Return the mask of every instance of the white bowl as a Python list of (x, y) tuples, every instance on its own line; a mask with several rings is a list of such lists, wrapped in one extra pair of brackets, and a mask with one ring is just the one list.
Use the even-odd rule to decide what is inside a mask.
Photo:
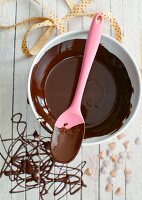
[[(132, 84), (133, 90), (134, 88), (134, 92), (132, 95), (131, 101), (132, 107), (131, 112), (129, 116), (126, 120), (123, 121), (123, 124), (121, 128), (113, 133), (112, 134), (98, 137), (95, 137), (84, 139), (83, 144), (99, 144), (103, 142), (105, 142), (117, 136), (125, 130), (126, 128), (132, 121), (138, 109), (140, 103), (141, 91), (141, 83), (140, 74), (137, 66), (135, 62), (130, 54), (120, 43), (111, 37), (104, 35), (102, 35), (101, 40), (101, 44), (110, 52), (118, 57), (122, 62), (125, 66)], [(28, 84), (28, 96), (29, 102), (34, 113), (36, 118), (40, 118), (35, 108), (31, 97), (30, 84), (32, 72), (34, 67), (47, 50), (60, 43), (67, 40), (76, 39), (86, 39), (88, 34), (88, 31), (74, 31), (76, 32), (71, 32), (63, 34), (57, 37), (56, 37), (47, 43), (41, 50), (36, 57), (33, 62), (29, 73)]]

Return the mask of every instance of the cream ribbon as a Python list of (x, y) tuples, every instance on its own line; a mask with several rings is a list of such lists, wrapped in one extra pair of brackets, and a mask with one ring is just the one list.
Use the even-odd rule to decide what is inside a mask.
[[(13, 25), (9, 26), (0, 26), (1, 31), (2, 30), (6, 29), (10, 29), (24, 24), (28, 22), (30, 22), (34, 23), (31, 27), (30, 26), (24, 35), (22, 42), (22, 50), (25, 55), (30, 56), (36, 55), (40, 50), (47, 42), (52, 34), (54, 29), (56, 28), (61, 33), (67, 32), (67, 22), (71, 20), (73, 18), (79, 16), (84, 16), (93, 18), (96, 14), (97, 13), (88, 13), (84, 11), (85, 8), (90, 5), (93, 1), (94, 0), (82, 0), (77, 4), (75, 4), (73, 0), (65, 0), (69, 8), (69, 12), (64, 17), (60, 18), (56, 18), (54, 14), (49, 11), (46, 3), (43, 4), (43, 9), (47, 12), (49, 17), (39, 17), (29, 18)], [(115, 35), (115, 39), (119, 41), (120, 42), (122, 42), (122, 38), (123, 38), (121, 29), (118, 23), (114, 17), (108, 12), (102, 12), (105, 21), (110, 23), (110, 24), (114, 30)], [(29, 34), (34, 30), (43, 27), (47, 27), (47, 29), (40, 38), (34, 45), (30, 50), (28, 46), (27, 42)], [(42, 1), (40, 0), (32, 0), (39, 4), (39, 6), (42, 6)], [(2, 2), (6, 2), (8, 0), (2, 0)]]

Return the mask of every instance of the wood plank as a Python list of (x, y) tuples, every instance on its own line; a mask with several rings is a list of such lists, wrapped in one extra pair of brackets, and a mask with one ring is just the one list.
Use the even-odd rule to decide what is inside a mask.
[[(17, 113), (18, 112), (22, 113), (23, 117), (23, 120), (27, 121), (26, 120), (27, 100), (27, 93), (26, 89), (27, 81), (27, 73), (28, 59), (27, 57), (26, 59), (21, 50), (21, 41), (22, 37), (28, 26), (29, 25), (25, 25), (16, 28), (16, 35), (14, 47), (15, 49), (14, 68), (14, 77), (13, 75), (14, 81), (13, 101), (13, 114)], [(21, 1), (17, 0), (16, 2), (17, 2), (16, 22), (23, 20), (25, 18), (29, 17), (29, 1)], [(19, 199), (23, 200), (26, 199), (26, 193), (24, 192), (22, 193), (13, 193), (12, 195), (12, 199), (15, 200)], [(14, 125), (13, 128), (13, 136), (14, 138), (18, 136), (16, 129), (16, 125)], [(15, 151), (18, 146), (16, 145), (14, 149)], [(12, 183), (12, 187), (14, 187), (16, 185)]]
[[(73, 19), (72, 17), (72, 21), (71, 19), (68, 24), (69, 28), (69, 31), (78, 31), (83, 29), (83, 18), (81, 17), (74, 17)], [(81, 1), (75, 0), (74, 1), (74, 3), (77, 3)]]
[[(99, 179), (99, 160), (98, 156), (99, 150), (99, 145), (93, 145), (89, 146), (85, 145), (82, 149), (82, 160), (85, 160), (87, 163), (85, 170), (88, 168), (92, 170), (93, 171), (93, 175), (91, 176), (84, 175), (84, 181), (87, 186), (87, 188), (83, 188), (82, 191), (82, 200), (91, 199), (99, 199), (99, 188), (100, 184)], [(83, 17), (83, 30), (89, 30), (92, 19), (87, 17)], [(85, 10), (88, 10), (86, 11), (91, 13), (96, 11), (96, 3), (94, 2), (90, 7)]]
[[(73, 18), (70, 22), (69, 20), (68, 25), (69, 31), (73, 31), (82, 30), (82, 18), (80, 17), (77, 17)], [(81, 149), (76, 158), (70, 163), (67, 165), (70, 166), (75, 167), (79, 165), (82, 161), (82, 149)], [(79, 199), (77, 200), (81, 199), (82, 193), (81, 189), (80, 191), (79, 191), (73, 195), (67, 194), (67, 198), (68, 200)], [(80, 2), (76, 0), (73, 2), (77, 3)], [(78, 168), (81, 169), (81, 167)]]
[[(28, 135), (28, 132), (33, 130), (32, 125), (33, 127), (33, 121), (29, 120), (33, 117), (30, 113), (29, 110), (27, 112), (27, 82), (29, 69), (31, 65), (31, 63), (34, 58), (28, 58), (24, 56), (21, 50), (21, 43), (23, 35), (27, 29), (28, 28), (28, 24), (20, 27), (17, 27), (16, 34), (16, 43), (15, 48), (16, 52), (15, 57), (15, 67), (14, 86), (14, 113), (17, 112), (21, 112), (23, 115), (28, 124), (27, 133)], [(40, 16), (42, 12), (42, 6), (41, 8), (36, 4), (35, 3), (34, 6), (32, 2), (31, 6), (29, 1), (17, 1), (17, 21), (20, 21), (27, 18), (31, 16), (37, 16), (38, 12)], [(34, 199), (39, 198), (39, 190), (38, 188), (34, 190), (34, 193), (31, 189), (29, 192), (16, 194), (17, 195), (13, 194), (13, 199), (30, 199), (30, 200)], [(36, 39), (38, 33), (34, 33), (32, 37), (32, 40)], [(29, 41), (29, 45), (33, 44), (31, 43), (33, 42)]]
[[(95, 12), (105, 12), (103, 11), (107, 12), (110, 12), (111, 6), (110, 0), (109, 1), (107, 0), (101, 1), (97, 0), (95, 1), (94, 2), (94, 6), (92, 6), (91, 5), (90, 10), (95, 10)], [(110, 33), (110, 27), (109, 23), (106, 22), (105, 24), (104, 22), (104, 26), (103, 33), (110, 35), (111, 31)]]
[[(32, 133), (35, 129), (40, 135), (41, 133), (41, 129), (40, 125), (37, 121), (31, 109), (30, 105), (28, 105), (27, 110), (27, 125), (28, 123), (27, 130), (27, 134)], [(39, 5), (36, 3), (32, 1), (30, 1), (29, 8), (29, 15), (30, 17), (43, 16), (43, 12), (42, 5), (43, 4)], [(26, 192), (26, 200), (37, 199), (41, 200), (40, 199), (40, 188), (36, 188), (36, 189)], [(41, 29), (37, 29), (37, 30), (33, 32), (31, 38), (30, 36), (29, 41), (28, 43), (30, 47), (34, 47), (33, 46), (35, 43), (40, 37), (42, 33), (42, 31)], [(34, 58), (34, 57), (29, 60), (28, 71), (29, 72), (32, 62)], [(40, 2), (42, 3), (42, 1)], [(32, 25), (31, 23), (30, 25)]]
[[(47, 7), (50, 12), (51, 10), (51, 14), (52, 12), (56, 17), (57, 15), (57, 0), (52, 1), (48, 0), (44, 0), (45, 4), (45, 6), (43, 5), (43, 16), (47, 16), (45, 17), (49, 16), (49, 14), (46, 8)], [(50, 39), (54, 38), (57, 34), (57, 30), (55, 29)], [(45, 10), (44, 8), (45, 7)]]
[[(62, 16), (66, 15), (67, 11), (67, 6), (65, 1), (63, 0), (59, 0), (61, 1), (56, 1), (56, 17), (64, 17)], [(65, 196), (67, 195), (63, 196), (65, 192), (66, 191), (64, 191), (59, 194), (60, 195), (55, 196), (55, 200), (56, 200), (62, 197), (63, 200), (66, 200), (67, 197)], [(55, 169), (55, 173), (58, 173), (60, 171), (57, 169)], [(57, 183), (55, 183), (55, 188), (57, 188), (59, 184)], [(60, 33), (57, 29), (57, 35), (60, 35)]]
[(82, 200), (89, 199), (99, 199), (98, 188), (99, 190), (99, 157), (98, 159), (99, 146), (97, 145), (93, 145), (89, 146), (83, 146), (82, 160), (85, 160), (87, 163), (85, 169), (86, 170), (88, 168), (92, 170), (93, 174), (90, 176), (84, 174), (84, 179), (83, 177), (84, 182), (87, 186), (87, 188), (83, 188), (82, 191)]
[[(81, 148), (78, 154), (74, 160), (68, 164), (68, 166), (76, 168), (81, 162), (82, 160), (82, 150)], [(80, 200), (82, 195), (81, 192), (83, 191), (79, 190), (78, 192), (73, 195), (71, 195), (68, 193), (66, 198), (67, 200), (71, 200), (75, 199)], [(80, 169), (81, 171), (81, 166), (77, 169)], [(82, 174), (77, 174), (79, 176)], [(75, 190), (77, 187), (79, 186), (75, 187)], [(73, 181), (73, 179), (70, 180)], [(67, 188), (68, 190), (68, 187)]]
[[(123, 2), (124, 18), (124, 39), (125, 37), (124, 43), (125, 47), (129, 50), (137, 64), (139, 68), (140, 67), (141, 61), (141, 45), (140, 47), (141, 41), (141, 34), (140, 25), (142, 21), (140, 22), (141, 9), (140, 4), (142, 7), (141, 1), (138, 0), (134, 2), (135, 1), (130, 0), (129, 2), (125, 1)], [(132, 183), (128, 185), (126, 185), (126, 199), (139, 199), (141, 198), (141, 194), (142, 180), (141, 167), (140, 160), (142, 156), (142, 154), (141, 147), (138, 147), (133, 144), (133, 142), (137, 136), (141, 137), (142, 131), (141, 119), (142, 111), (140, 108), (139, 111), (135, 117), (135, 118), (132, 123), (126, 131), (126, 140), (132, 141), (131, 142), (130, 151), (133, 151), (133, 158), (132, 160), (127, 162), (126, 167), (131, 169), (133, 171), (132, 178)], [(133, 17), (132, 15), (133, 12)]]
[[(113, 196), (112, 196), (113, 198), (111, 199), (116, 200), (124, 200), (126, 196), (124, 195), (126, 195), (125, 192), (125, 178), (124, 171), (126, 163), (126, 161), (124, 158), (124, 164), (123, 162), (120, 166), (121, 169), (120, 170), (116, 170), (117, 174), (116, 178), (112, 179), (114, 180), (113, 187)], [(118, 145), (117, 146), (114, 152), (112, 153), (115, 155), (119, 156), (119, 153), (124, 152), (125, 154), (125, 149), (123, 145), (123, 142), (125, 142), (125, 137), (123, 140), (119, 141), (116, 139), (118, 138), (114, 139), (111, 141), (109, 142), (114, 142)], [(121, 195), (117, 195), (116, 192), (118, 188), (122, 188), (123, 192), (123, 194)], [(115, 166), (114, 168), (115, 164), (113, 162), (112, 165), (112, 170), (115, 170)], [(111, 177), (110, 174), (109, 176)], [(124, 131), (123, 133), (125, 133)]]
[[(98, 159), (97, 155), (102, 151), (105, 151), (107, 147), (107, 144), (101, 144), (103, 145), (98, 145), (90, 147), (91, 146), (86, 147), (85, 146), (83, 158), (85, 157), (89, 163), (88, 158), (92, 159), (92, 164), (94, 167), (93, 169), (95, 174), (92, 176), (95, 176), (90, 179), (93, 181), (88, 181), (90, 180), (88, 176), (87, 178), (88, 180), (87, 184), (88, 186), (88, 191), (83, 193), (83, 199), (87, 199), (88, 197), (88, 193), (90, 196), (90, 198), (94, 199), (98, 199), (103, 200), (106, 198), (108, 199), (106, 200), (112, 199), (112, 195), (111, 193), (107, 193), (105, 192), (106, 180), (106, 175), (100, 173), (100, 166), (102, 165), (102, 161)], [(97, 0), (86, 10), (91, 13), (93, 12), (98, 13), (96, 12), (110, 11), (110, 1), (99, 1)], [(89, 29), (91, 21), (89, 18), (84, 17), (83, 24), (84, 29)], [(105, 23), (104, 26), (103, 33), (110, 34), (110, 26), (107, 26), (109, 25)], [(94, 154), (94, 156), (91, 155)]]
[[(106, 180), (109, 175), (109, 171), (111, 170), (112, 166), (110, 165), (106, 174), (101, 173), (99, 169), (99, 192), (98, 190), (99, 194), (98, 193), (99, 198), (97, 199), (103, 200), (105, 199), (110, 200), (112, 199), (112, 195), (110, 191), (110, 193), (106, 193), (105, 189), (107, 181)], [(110, 12), (110, 5), (111, 7), (110, 1), (105, 0), (105, 1), (101, 2), (103, 1), (96, 1), (95, 3), (95, 7), (94, 5), (96, 12), (101, 12), (106, 11)], [(110, 35), (111, 31), (110, 26), (108, 23), (104, 23), (104, 28), (103, 33)], [(106, 152), (107, 146), (109, 144), (105, 143), (101, 144), (103, 145), (99, 145), (99, 152), (103, 152), (102, 151)], [(101, 169), (102, 166), (102, 161), (100, 158), (99, 165)]]
[[(43, 16), (49, 16), (49, 14), (47, 10), (47, 9), (48, 9), (50, 11), (56, 16), (57, 14), (57, 2), (56, 0), (52, 1), (48, 0), (46, 0), (44, 1), (47, 7), (45, 10), (43, 5)], [(54, 193), (55, 185), (53, 185), (50, 189), (48, 194), (46, 195), (46, 199), (49, 200), (53, 200), (57, 198), (55, 196), (54, 198)], [(47, 136), (48, 133), (42, 128), (41, 129), (41, 135), (43, 136)], [(50, 39), (54, 38), (57, 34), (57, 30), (55, 29)], [(53, 170), (54, 172), (54, 167)]]
[(139, 40), (140, 46), (140, 68), (142, 71), (142, 14), (141, 10), (142, 6), (142, 1), (139, 1), (139, 6), (138, 10), (139, 16), (139, 22), (140, 28), (139, 32), (140, 36), (140, 42)]
[[(14, 51), (15, 31), (16, 30), (12, 30), (10, 31), (0, 31), (0, 131), (1, 129), (0, 134), (1, 134), (3, 138), (11, 138), (12, 136), (12, 124), (10, 120), (11, 118), (12, 110), (12, 106), (13, 84), (13, 69)], [(9, 4), (5, 3), (5, 4), (0, 5), (0, 18), (1, 24), (9, 25), (15, 23), (16, 2), (10, 2)], [(0, 198), (4, 200), (10, 200), (12, 195), (8, 192), (11, 190), (11, 183), (8, 177), (3, 176), (0, 180), (0, 192), (1, 196)], [(5, 152), (1, 144), (0, 145), (0, 152), (5, 156), (6, 156)], [(4, 160), (0, 159), (0, 168), (2, 167), (3, 161)], [(7, 143), (6, 141), (5, 145), (7, 149), (10, 144), (9, 142)], [(11, 6), (11, 9), (9, 9), (9, 6)]]
[[(44, 198), (47, 200), (54, 200), (55, 199), (54, 195), (54, 191), (55, 187), (54, 184), (50, 189), (48, 193), (49, 194), (46, 194)], [(41, 136), (46, 137), (50, 136), (49, 137), (51, 136), (45, 129), (41, 127), (40, 131), (41, 135)], [(52, 173), (54, 173), (54, 169), (53, 167)], [(50, 177), (54, 178), (55, 177), (50, 175)], [(40, 200), (42, 200), (41, 197)]]
[(140, 188), (142, 187), (142, 182), (141, 165), (141, 161), (142, 153), (141, 149), (142, 149), (141, 145), (139, 146), (134, 144), (134, 141), (137, 136), (141, 137), (142, 131), (142, 127), (141, 123), (140, 118), (142, 114), (142, 112), (140, 109), (132, 123), (129, 127), (126, 132), (126, 140), (132, 141), (130, 146), (129, 151), (132, 152), (132, 159), (127, 161), (126, 165), (126, 169), (127, 168), (132, 170), (132, 180), (130, 184), (126, 184), (126, 199), (131, 199), (133, 200), (141, 198), (141, 192)]
[[(56, 16), (59, 18), (63, 17), (67, 14), (68, 10), (68, 7), (65, 1), (63, 0), (59, 0), (61, 1), (55, 1), (57, 2), (56, 9)], [(60, 33), (57, 29), (57, 35), (60, 35)]]
[[(113, 189), (114, 189), (113, 192), (113, 200), (118, 200), (116, 199), (123, 200), (126, 198), (125, 189), (125, 178), (124, 174), (125, 164), (126, 160), (123, 165), (122, 163), (122, 169), (120, 170), (118, 170), (118, 174), (115, 181), (114, 180)], [(123, 23), (124, 25), (123, 16), (123, 1), (121, 0), (117, 2), (117, 5), (116, 2), (112, 1), (111, 2), (111, 12), (114, 17), (115, 17), (118, 22), (120, 26), (122, 31), (123, 31)], [(122, 141), (118, 141), (116, 137), (116, 139), (112, 140), (117, 143), (117, 146), (116, 153), (118, 156), (119, 152), (125, 152), (125, 149), (122, 143), (124, 142)], [(122, 187), (123, 191), (124, 191), (123, 195), (116, 195), (116, 191), (118, 187)], [(114, 37), (114, 31), (111, 31), (111, 36)]]
[[(27, 119), (27, 135), (30, 134), (31, 134), (35, 131), (34, 130), (38, 131), (39, 134), (40, 132), (40, 126), (37, 121), (29, 105), (26, 104), (27, 110), (26, 109)], [(40, 6), (36, 3), (33, 1), (29, 1), (29, 4), (26, 9), (28, 9), (27, 10), (29, 17), (42, 16), (42, 5)], [(39, 192), (39, 188), (38, 188), (31, 190), (27, 192), (26, 193), (26, 200), (40, 199)], [(33, 32), (31, 37), (29, 37), (28, 44), (30, 48), (34, 45), (35, 41), (40, 37), (41, 33), (41, 29), (37, 30), (38, 31)], [(24, 73), (25, 75), (25, 86), (27, 89), (27, 83), (28, 73), (31, 66), (32, 62), (34, 58), (33, 56), (32, 58), (28, 58), (28, 62), (26, 67), (27, 69), (26, 73)], [(25, 93), (27, 97), (27, 90), (26, 89)], [(24, 15), (23, 19), (25, 17)], [(30, 25), (32, 25), (31, 23)]]
[[(110, 163), (109, 167), (107, 168), (105, 173), (102, 173), (101, 169), (103, 166), (103, 160), (108, 160), (110, 161), (109, 157), (104, 156), (106, 157), (102, 160), (101, 158), (99, 164), (100, 164), (99, 169), (100, 167), (99, 172), (100, 172), (99, 176), (100, 180), (98, 181), (100, 181), (99, 190), (99, 198), (102, 200), (106, 198), (106, 199), (111, 200), (112, 198), (112, 193), (110, 192), (106, 192), (105, 187), (106, 189), (107, 181), (108, 177), (110, 176), (109, 173), (113, 168), (113, 165)], [(104, 143), (100, 145), (100, 147), (99, 152), (105, 152), (106, 154), (108, 147), (108, 143)]]
[[(140, 9), (141, 2), (140, 0), (136, 0), (135, 2), (131, 0), (128, 3), (126, 0), (123, 2), (124, 20), (124, 45), (132, 55), (133, 56), (135, 60), (139, 67), (140, 57), (141, 52), (140, 49), (140, 15), (139, 17)], [(132, 11), (135, 17), (134, 18), (131, 14)], [(129, 6), (129, 10), (128, 8)]]
[[(83, 158), (87, 157), (86, 158), (86, 159), (91, 167), (91, 165), (93, 166), (93, 170), (95, 174), (93, 174), (93, 177), (87, 177), (88, 181), (87, 183), (89, 191), (83, 193), (83, 199), (89, 198), (88, 197), (88, 195), (90, 195), (90, 199), (103, 199), (101, 200), (105, 199), (103, 198), (112, 199), (112, 193), (106, 193), (105, 190), (107, 177), (110, 175), (108, 173), (105, 175), (100, 173), (100, 168), (102, 165), (102, 160), (99, 160), (97, 156), (99, 152), (104, 151), (106, 151), (107, 147), (107, 144), (103, 144), (101, 145), (91, 146), (85, 147), (84, 152)], [(96, 1), (86, 10), (91, 13), (94, 12), (110, 11), (110, 2), (106, 1), (104, 2)], [(83, 24), (84, 29), (89, 29), (91, 21), (91, 19), (84, 17)], [(106, 23), (105, 22), (103, 32), (109, 35), (110, 35), (110, 26)], [(88, 159), (91, 160), (92, 160), (92, 165)], [(111, 170), (111, 165), (110, 168), (109, 167), (108, 172)], [(94, 155), (93, 157), (92, 155), (93, 153)], [(91, 158), (90, 157), (91, 154)], [(91, 182), (90, 180), (91, 178)]]

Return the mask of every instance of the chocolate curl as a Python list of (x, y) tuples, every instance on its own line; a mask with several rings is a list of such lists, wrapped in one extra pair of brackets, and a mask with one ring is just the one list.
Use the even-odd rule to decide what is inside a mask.
[[(28, 22), (33, 22), (34, 24), (27, 31), (24, 35), (22, 42), (22, 50), (25, 55), (30, 56), (36, 55), (47, 42), (50, 38), (55, 28), (61, 33), (67, 32), (67, 22), (73, 18), (79, 16), (95, 17), (96, 13), (88, 13), (83, 10), (90, 5), (93, 1), (94, 0), (83, 0), (76, 4), (75, 4), (73, 0), (65, 0), (69, 8), (69, 11), (67, 15), (66, 15), (62, 18), (56, 18), (53, 13), (50, 12), (46, 3), (43, 3), (43, 9), (48, 13), (49, 17), (36, 17), (27, 19), (14, 25), (8, 26), (0, 26), (0, 29), (4, 30), (5, 29), (10, 29), (18, 26), (23, 25)], [(118, 23), (114, 17), (108, 12), (102, 12), (102, 13), (104, 17), (105, 21), (109, 22), (113, 29), (114, 29), (115, 35), (115, 39), (121, 42), (123, 37), (121, 29)], [(27, 42), (29, 34), (34, 30), (43, 27), (47, 27), (47, 29), (31, 49), (28, 48)], [(32, 0), (37, 3), (38, 3), (39, 6), (42, 6), (42, 1), (40, 0)], [(3, 2), (7, 2), (7, 0), (3, 0)]]

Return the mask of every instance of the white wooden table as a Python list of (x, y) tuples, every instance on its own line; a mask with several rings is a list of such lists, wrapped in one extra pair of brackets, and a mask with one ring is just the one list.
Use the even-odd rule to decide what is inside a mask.
[[(24, 56), (21, 50), (21, 39), (28, 26), (28, 24), (9, 31), (0, 31), (0, 132), (4, 138), (14, 137), (15, 131), (15, 127), (12, 127), (11, 118), (12, 114), (20, 111), (23, 115), (23, 119), (27, 121), (28, 125), (27, 132), (31, 132), (35, 129), (39, 131), (43, 131), (37, 122), (27, 102), (27, 80), (30, 67), (34, 57), (28, 58)], [(109, 193), (104, 190), (107, 182), (106, 179), (109, 175), (109, 171), (105, 174), (100, 173), (102, 162), (97, 156), (99, 152), (108, 148), (108, 144), (107, 143), (100, 145), (83, 147), (77, 157), (72, 163), (73, 166), (83, 160), (87, 160), (87, 166), (93, 169), (93, 176), (84, 175), (84, 180), (88, 187), (72, 196), (67, 195), (62, 199), (87, 200), (142, 200), (142, 145), (138, 146), (134, 144), (134, 139), (138, 136), (142, 136), (142, 125), (141, 121), (142, 115), (142, 111), (141, 107), (133, 122), (125, 132), (125, 138), (119, 141), (115, 139), (117, 143), (117, 148), (116, 152), (125, 151), (123, 144), (124, 141), (130, 141), (131, 143), (129, 151), (132, 151), (132, 159), (125, 162), (124, 167), (129, 167), (132, 171), (132, 182), (126, 185), (124, 173), (119, 172), (114, 185), (114, 191)], [(140, 70), (142, 70), (142, 0), (94, 0), (94, 4), (88, 9), (91, 11), (111, 11), (121, 25), (124, 35), (124, 45), (130, 52), (134, 58)], [(36, 4), (34, 4), (28, 0), (13, 0), (0, 6), (0, 24), (12, 24), (26, 18), (36, 16), (43, 16), (43, 10)], [(0, 181), (0, 200), (39, 200), (39, 193), (38, 189), (32, 190), (28, 192), (17, 194), (8, 194), (12, 186), (11, 182), (4, 176)], [(48, 4), (49, 9), (54, 12), (58, 16), (63, 16), (67, 11), (67, 7), (64, 0), (45, 0)], [(69, 30), (80, 30), (89, 28), (90, 23), (90, 19), (85, 17), (83, 18), (76, 18), (69, 22)], [(104, 33), (112, 36), (112, 31), (109, 25), (105, 25)], [(114, 193), (118, 187), (122, 187), (124, 191), (124, 194), (119, 196)], [(58, 197), (54, 197), (51, 191), (44, 199), (49, 200), (58, 199)], [(2, 146), (0, 146), (0, 152), (3, 152)], [(36, 38), (38, 34), (36, 32), (34, 36)], [(0, 159), (0, 166), (2, 162)], [(109, 170), (113, 167), (111, 165)]]

